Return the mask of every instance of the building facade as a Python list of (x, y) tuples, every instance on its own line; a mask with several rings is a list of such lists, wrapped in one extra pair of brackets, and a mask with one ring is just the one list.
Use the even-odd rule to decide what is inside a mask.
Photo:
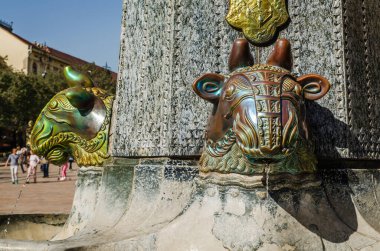
[[(8, 24), (0, 20), (0, 56), (7, 57), (7, 63), (16, 71), (22, 72), (28, 75), (31, 74), (41, 74), (43, 75), (49, 72), (60, 72), (65, 66), (69, 65), (74, 66), (78, 65), (89, 64), (89, 62), (60, 51), (43, 44), (36, 42), (31, 42), (14, 33), (11, 24)], [(112, 75), (116, 77), (116, 73), (111, 72)]]
[[(13, 32), (12, 25), (0, 20), (0, 57), (6, 57), (6, 63), (16, 72), (20, 72), (29, 75), (35, 75), (44, 76), (50, 73), (62, 73), (64, 67), (69, 65), (74, 67), (83, 65), (92, 64), (86, 61), (40, 43), (35, 42), (31, 42)], [(7, 128), (0, 128), (0, 151), (9, 150), (12, 146), (16, 146), (17, 142), (21, 142), (24, 141), (24, 136), (16, 135), (16, 132)], [(96, 69), (105, 70), (110, 74), (113, 80), (116, 80), (117, 74), (111, 71), (106, 67), (95, 66)]]

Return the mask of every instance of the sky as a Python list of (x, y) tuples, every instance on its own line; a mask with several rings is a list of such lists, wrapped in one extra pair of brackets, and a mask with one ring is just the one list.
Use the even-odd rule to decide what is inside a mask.
[(32, 42), (36, 41), (58, 50), (80, 58), (89, 62), (94, 62), (98, 65), (103, 66), (107, 63), (113, 71), (117, 72), (118, 68), (119, 49), (121, 28), (122, 0), (66, 0), (62, 1), (54, 0), (0, 0), (0, 19), (9, 23), (13, 21), (13, 32), (26, 39)]

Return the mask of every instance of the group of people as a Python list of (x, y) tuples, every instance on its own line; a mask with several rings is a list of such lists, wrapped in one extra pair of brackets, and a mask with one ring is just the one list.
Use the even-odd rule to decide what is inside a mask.
[[(9, 155), (5, 164), (5, 167), (10, 166), (10, 170), (11, 174), (12, 184), (18, 184), (18, 168), (20, 167), (23, 173), (26, 173), (25, 169), (27, 169), (26, 183), (29, 183), (31, 178), (33, 178), (35, 184), (37, 181), (37, 168), (38, 164), (41, 164), (41, 170), (44, 174), (43, 177), (45, 178), (49, 177), (49, 161), (43, 157), (38, 156), (31, 150), (25, 147), (21, 148), (20, 146), (16, 148), (12, 149), (12, 153)], [(73, 158), (70, 157), (69, 162), (67, 162), (60, 167), (60, 177), (57, 179), (61, 181), (66, 180), (66, 172), (69, 166), (71, 170), (72, 167)]]

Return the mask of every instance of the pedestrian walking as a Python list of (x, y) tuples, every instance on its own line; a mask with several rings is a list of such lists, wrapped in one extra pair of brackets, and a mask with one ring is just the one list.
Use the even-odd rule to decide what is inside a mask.
[(28, 157), (30, 154), (28, 148), (24, 147), (22, 149), (21, 147), (22, 155), (22, 162), (23, 170), (28, 170)]
[(72, 170), (72, 164), (74, 160), (74, 159), (71, 155), (69, 158), (69, 170)]
[(10, 164), (10, 168), (11, 174), (12, 184), (18, 184), (18, 178), (17, 174), (18, 164), (18, 160), (19, 156), (16, 154), (17, 150), (18, 149), (14, 148), (12, 149), (12, 153), (9, 155), (5, 165), (5, 167), (7, 167), (9, 162)]
[(30, 151), (29, 160), (28, 174), (26, 179), (26, 183), (29, 183), (30, 176), (32, 175), (35, 183), (37, 182), (37, 177), (36, 172), (37, 166), (40, 161), (39, 157), (32, 152), (34, 151)]
[(61, 174), (59, 178), (59, 181), (63, 181), (66, 180), (67, 177), (66, 172), (69, 166), (69, 163), (68, 162), (64, 163), (60, 168), (61, 168)]
[(27, 172), (24, 170), (24, 166), (26, 161), (26, 148), (20, 148), (20, 145), (19, 147), (18, 145), (16, 154), (19, 156), (18, 161), (18, 165), (21, 169), (23, 173)]
[(43, 173), (44, 173), (43, 178), (48, 178), (49, 176), (49, 161), (44, 157), (42, 157), (41, 162), (41, 166)]

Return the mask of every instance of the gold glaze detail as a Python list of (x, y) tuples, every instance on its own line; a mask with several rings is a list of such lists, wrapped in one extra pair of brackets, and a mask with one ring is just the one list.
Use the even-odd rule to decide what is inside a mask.
[[(313, 144), (309, 136), (309, 130), (307, 124), (305, 100), (319, 100), (330, 90), (330, 84), (328, 80), (317, 74), (308, 74), (298, 77), (291, 73), (292, 66), (291, 47), (289, 41), (285, 39), (279, 39), (275, 45), (265, 64), (254, 64), (251, 59), (248, 41), (240, 37), (233, 43), (229, 63), (230, 74), (206, 73), (196, 79), (192, 86), (195, 93), (203, 99), (213, 104), (213, 108), (209, 118), (206, 130), (206, 141), (205, 148), (200, 159), (200, 177), (206, 181), (224, 185), (239, 185), (249, 188), (260, 186), (260, 181), (268, 187), (275, 182), (277, 188), (286, 187), (303, 187), (304, 181), (313, 186), (319, 184), (315, 174), (317, 162)], [(207, 93), (204, 88), (208, 83), (212, 83), (214, 88), (207, 88)]]
[(271, 40), (275, 35), (277, 28), (285, 24), (289, 18), (288, 12), (287, 12), (285, 0), (230, 0), (230, 7), (226, 19), (229, 24), (235, 28), (242, 31), (247, 39), (254, 43), (259, 44), (265, 43)]
[[(109, 134), (108, 136), (112, 109), (113, 96), (108, 94), (102, 89), (94, 87), (82, 88), (87, 92), (94, 95), (96, 100), (95, 105), (91, 112), (83, 117), (74, 106), (69, 101), (66, 94), (73, 88), (66, 89), (54, 96), (41, 112), (33, 128), (31, 140), (31, 147), (32, 151), (49, 159), (52, 163), (61, 164), (67, 161), (69, 155), (72, 155), (79, 166), (102, 165), (109, 156), (107, 152), (108, 148)], [(93, 118), (99, 118), (99, 121), (93, 121)]]
[[(251, 120), (250, 112), (251, 106), (236, 114), (233, 125), (220, 140), (214, 141), (209, 138), (206, 142), (206, 146), (200, 160), (200, 169), (202, 173), (214, 172), (225, 173), (233, 173), (247, 175), (260, 175), (264, 172), (265, 162), (271, 158), (269, 165), (271, 174), (286, 173), (296, 174), (303, 173), (311, 173), (315, 171), (317, 162), (313, 153), (314, 149), (312, 143), (300, 133), (302, 122), (298, 120), (302, 116), (299, 104), (300, 98), (296, 88), (299, 84), (294, 80), (294, 76), (287, 70), (276, 66), (266, 65), (254, 65), (236, 70), (228, 76), (224, 98), (231, 103), (231, 113), (246, 99), (253, 99), (256, 105), (257, 123)], [(281, 111), (281, 103), (287, 101), (292, 104), (285, 111)], [(288, 120), (283, 125), (281, 118), (286, 113)], [(243, 76), (251, 81), (249, 85), (242, 80)], [(245, 156), (254, 157), (255, 161), (250, 161)]]

